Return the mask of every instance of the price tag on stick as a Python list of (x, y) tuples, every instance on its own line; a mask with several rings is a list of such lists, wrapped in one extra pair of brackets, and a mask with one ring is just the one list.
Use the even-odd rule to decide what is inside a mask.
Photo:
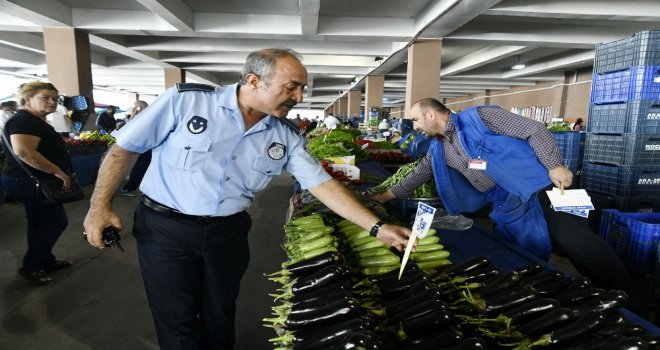
[(419, 202), (411, 234), (408, 241), (404, 255), (402, 259), (399, 275), (399, 279), (400, 279), (410, 255), (413, 246), (417, 239), (425, 237), (432, 223), (436, 208), (423, 203)]

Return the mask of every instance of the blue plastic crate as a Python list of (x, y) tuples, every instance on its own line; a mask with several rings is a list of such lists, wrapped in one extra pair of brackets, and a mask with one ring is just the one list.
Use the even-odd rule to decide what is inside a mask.
[(575, 131), (566, 131), (564, 132), (552, 132), (558, 147), (562, 154), (563, 159), (582, 159), (584, 151), (584, 147), (585, 137), (586, 133)]
[(617, 135), (589, 133), (586, 139), (584, 159), (591, 162), (625, 166), (632, 165), (647, 165), (660, 164), (660, 134), (625, 134)]
[(660, 66), (636, 66), (624, 70), (606, 73), (594, 73), (592, 78), (591, 103), (599, 104), (606, 103), (620, 102), (632, 100), (660, 100)]
[(660, 30), (649, 30), (635, 33), (632, 37), (596, 45), (594, 64), (594, 73), (600, 73), (624, 69), (634, 66), (645, 66), (660, 65)]
[(587, 132), (602, 133), (620, 134), (627, 133), (649, 133), (660, 134), (660, 100), (634, 100), (630, 101), (610, 104), (591, 104), (590, 107), (587, 128)]
[(653, 268), (660, 239), (660, 213), (627, 213), (612, 209), (605, 209), (602, 213), (602, 217), (600, 227), (600, 235), (613, 246), (616, 252), (628, 266), (636, 270), (649, 271)]
[(582, 186), (585, 190), (616, 196), (627, 197), (660, 196), (660, 164), (652, 165), (630, 166), (617, 166), (593, 163), (586, 161), (583, 164), (582, 181)]
[(82, 95), (77, 95), (79, 96), (74, 96), (72, 97), (72, 101), (73, 109), (76, 111), (84, 111), (88, 110), (88, 104), (87, 99), (86, 97)]

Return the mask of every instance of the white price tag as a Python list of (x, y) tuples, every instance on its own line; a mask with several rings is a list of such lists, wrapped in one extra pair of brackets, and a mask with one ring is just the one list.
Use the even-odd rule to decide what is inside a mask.
[(400, 279), (410, 255), (413, 246), (417, 239), (425, 237), (431, 226), (436, 209), (433, 207), (419, 201), (417, 211), (411, 234), (408, 241), (404, 255), (402, 259), (399, 275), (399, 279)]

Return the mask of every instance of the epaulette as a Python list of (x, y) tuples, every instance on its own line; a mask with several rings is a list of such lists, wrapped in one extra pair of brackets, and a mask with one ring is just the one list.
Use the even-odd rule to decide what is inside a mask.
[(213, 85), (194, 83), (177, 83), (176, 86), (178, 92), (195, 91), (209, 92), (213, 92), (216, 91), (216, 87), (212, 86)]
[(287, 126), (294, 130), (295, 133), (300, 135), (302, 132), (296, 124), (287, 118), (285, 117), (280, 117), (282, 118), (275, 117), (275, 119), (277, 119), (283, 123)]

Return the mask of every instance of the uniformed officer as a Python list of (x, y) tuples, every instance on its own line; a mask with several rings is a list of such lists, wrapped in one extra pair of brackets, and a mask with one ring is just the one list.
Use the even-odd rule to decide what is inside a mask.
[(285, 123), (286, 115), (302, 98), (303, 89), (307, 81), (307, 72), (294, 51), (279, 49), (265, 49), (249, 54), (244, 67), (240, 83), (217, 89), (200, 84), (181, 84), (168, 90), (137, 118), (116, 133), (117, 141), (102, 164), (84, 224), (91, 245), (103, 249), (102, 230), (111, 225), (121, 230), (123, 223), (112, 209), (111, 199), (139, 153), (152, 149), (152, 161), (140, 188), (144, 195), (135, 212), (134, 235), (137, 241), (140, 265), (150, 306), (155, 322), (159, 343), (162, 349), (231, 349), (234, 342), (234, 305), (241, 279), (249, 260), (247, 234), (252, 223), (245, 210), (259, 191), (284, 169), (293, 174), (300, 184), (336, 213), (375, 233), (380, 240), (402, 251), (410, 233), (409, 229), (384, 223), (355, 199), (345, 187), (327, 175), (321, 166), (305, 151), (303, 137)]

